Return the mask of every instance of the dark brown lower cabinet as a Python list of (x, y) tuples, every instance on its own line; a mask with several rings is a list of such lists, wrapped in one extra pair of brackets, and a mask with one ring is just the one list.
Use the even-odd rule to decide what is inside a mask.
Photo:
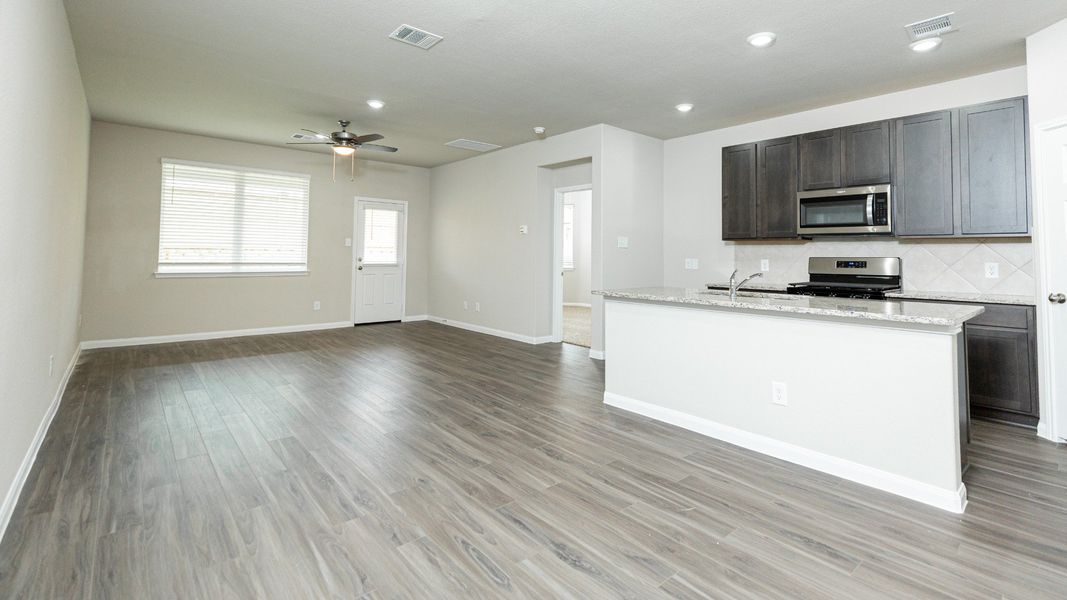
[(1037, 382), (1036, 331), (1035, 308), (1030, 306), (1002, 305), (985, 305), (986, 312), (967, 323), (964, 329), (967, 356), (968, 388), (971, 412), (974, 417), (998, 420), (1033, 427), (1037, 425), (1039, 414)]

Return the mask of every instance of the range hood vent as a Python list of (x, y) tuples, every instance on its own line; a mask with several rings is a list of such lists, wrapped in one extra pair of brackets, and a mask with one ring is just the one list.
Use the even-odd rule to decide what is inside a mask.
[(406, 24), (402, 24), (388, 36), (392, 39), (427, 50), (443, 39), (443, 37), (415, 27)]
[(502, 146), (494, 144), (461, 138), (446, 143), (445, 145), (447, 146), (480, 152), (484, 152), (497, 149)]
[(905, 28), (911, 40), (916, 41), (922, 39), (939, 36), (955, 30), (952, 20), (954, 13), (948, 13), (943, 15), (909, 24)]

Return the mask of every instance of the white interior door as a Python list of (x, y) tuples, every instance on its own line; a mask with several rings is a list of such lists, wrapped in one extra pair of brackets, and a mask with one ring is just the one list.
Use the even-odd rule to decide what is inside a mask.
[(1043, 393), (1041, 433), (1047, 437), (1067, 438), (1067, 120), (1041, 128), (1037, 133), (1036, 146), (1037, 151), (1035, 221), (1041, 271), (1039, 279), (1039, 326), (1043, 335), (1041, 372)]
[(406, 241), (406, 203), (392, 201), (356, 199), (354, 235), (354, 267), (353, 320), (356, 324), (402, 320), (404, 312)]

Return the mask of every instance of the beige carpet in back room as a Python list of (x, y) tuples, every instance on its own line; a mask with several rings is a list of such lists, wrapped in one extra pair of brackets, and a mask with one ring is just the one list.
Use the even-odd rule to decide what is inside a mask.
[(586, 347), (590, 347), (591, 323), (591, 309), (588, 307), (576, 306), (563, 306), (563, 342)]

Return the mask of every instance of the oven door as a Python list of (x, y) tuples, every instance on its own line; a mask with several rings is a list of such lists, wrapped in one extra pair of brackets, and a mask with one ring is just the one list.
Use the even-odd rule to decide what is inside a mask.
[(890, 190), (888, 185), (879, 185), (798, 193), (798, 235), (869, 234), (892, 234), (890, 202)]

